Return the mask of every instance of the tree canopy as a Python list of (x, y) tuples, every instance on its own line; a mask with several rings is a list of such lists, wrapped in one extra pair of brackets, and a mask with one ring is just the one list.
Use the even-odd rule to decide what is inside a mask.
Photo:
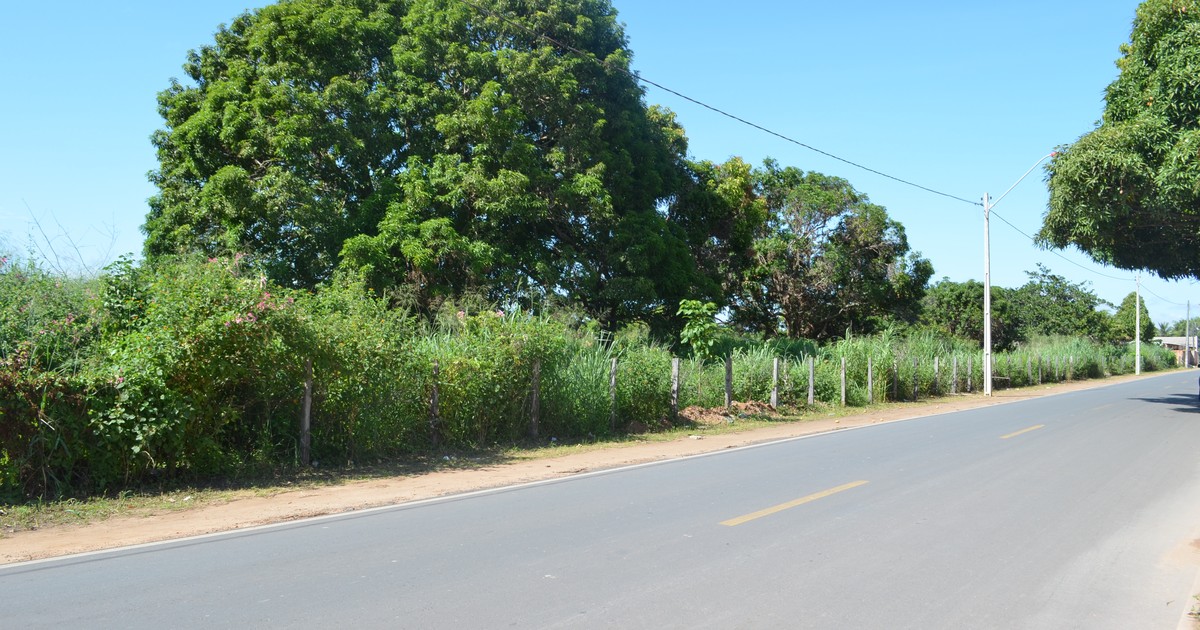
[(1131, 292), (1123, 299), (1121, 304), (1113, 315), (1110, 322), (1111, 336), (1113, 340), (1126, 342), (1134, 340), (1135, 331), (1140, 331), (1140, 339), (1145, 342), (1151, 341), (1155, 334), (1155, 326), (1144, 301), (1140, 302), (1140, 330), (1137, 326), (1138, 301), (1136, 293)]
[[(648, 107), (632, 74), (625, 35), (608, 0), (543, 0), (527, 3), (481, 0), (482, 8), (433, 0), (291, 0), (244, 14), (216, 33), (215, 43), (190, 53), (185, 69), (193, 85), (176, 82), (158, 96), (165, 127), (153, 137), (161, 167), (151, 175), (158, 188), (145, 227), (149, 257), (196, 249), (212, 255), (239, 250), (258, 260), (274, 279), (293, 286), (315, 286), (340, 266), (362, 273), (378, 286), (406, 283), (423, 303), (474, 288), (493, 295), (568, 293), (609, 322), (645, 312), (690, 293), (690, 256), (657, 211), (657, 205), (678, 187), (686, 141), (670, 113)], [(541, 37), (542, 33), (573, 49), (570, 53)]]
[[(955, 282), (944, 279), (928, 289), (922, 303), (921, 322), (943, 334), (974, 340), (982, 344), (984, 336), (983, 327), (983, 307), (984, 285), (977, 281)], [(1018, 315), (1012, 303), (1013, 290), (992, 285), (991, 292), (992, 343), (996, 350), (1009, 350), (1023, 339), (1024, 331), (1021, 327)]]
[(1105, 91), (1106, 107), (1100, 125), (1060, 152), (1048, 166), (1049, 207), (1038, 239), (1055, 247), (1075, 246), (1098, 261), (1124, 269), (1148, 269), (1167, 279), (1200, 274), (1200, 39), (1200, 3), (1196, 0), (1147, 0), (1139, 6), (1129, 42), (1120, 47), (1119, 76)]
[(903, 226), (843, 179), (780, 165), (769, 160), (753, 175), (754, 185), (765, 206), (765, 217), (754, 233), (751, 255), (730, 294), (730, 308), (735, 322), (747, 328), (766, 331), (779, 330), (791, 337), (822, 339), (844, 336), (848, 330), (868, 333), (887, 320), (916, 321), (920, 302), (933, 269), (929, 261), (910, 250)]
[(1018, 316), (1022, 335), (1057, 335), (1087, 337), (1100, 340), (1107, 338), (1106, 320), (1108, 315), (1098, 309), (1106, 303), (1095, 295), (1086, 283), (1072, 283), (1038, 263), (1036, 271), (1026, 271), (1029, 281), (1014, 291), (1009, 298)]
[(286, 0), (239, 16), (207, 45), (188, 54), (187, 84), (176, 81), (158, 96), (164, 127), (152, 137), (161, 164), (150, 176), (157, 188), (145, 226), (148, 259), (197, 251), (209, 256), (244, 254), (271, 279), (286, 286), (313, 288), (342, 272), (429, 314), (444, 300), (477, 293), (493, 301), (527, 307), (565, 299), (611, 330), (633, 320), (679, 328), (678, 303), (688, 299), (717, 304), (745, 329), (821, 339), (870, 330), (889, 318), (914, 321), (932, 266), (909, 249), (903, 226), (842, 179), (767, 162), (760, 170), (735, 157), (722, 164), (688, 159), (686, 134), (670, 111), (648, 104), (632, 72), (626, 38), (609, 0), (482, 0), (477, 3), (448, 3), (437, 0)]

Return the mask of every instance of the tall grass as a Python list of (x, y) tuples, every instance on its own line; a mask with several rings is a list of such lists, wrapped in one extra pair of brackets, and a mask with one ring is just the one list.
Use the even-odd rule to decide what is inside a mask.
[[(56, 496), (109, 491), (155, 480), (241, 473), (298, 464), (299, 424), (307, 363), (313, 367), (312, 458), (320, 462), (353, 463), (449, 448), (476, 448), (522, 441), (532, 432), (534, 366), (540, 372), (538, 439), (583, 440), (666, 427), (671, 423), (671, 351), (636, 328), (601, 337), (575, 319), (447, 305), (434, 322), (413, 317), (346, 277), (312, 294), (270, 286), (237, 259), (181, 259), (146, 269), (119, 263), (101, 283), (63, 281), (34, 267), (0, 264), (0, 497)], [(810, 389), (818, 405), (841, 405), (845, 364), (845, 404), (855, 406), (982, 389), (982, 352), (974, 344), (918, 332), (904, 335), (887, 329), (874, 337), (854, 336), (822, 347), (810, 342), (722, 337), (716, 361), (680, 360), (679, 405), (715, 408), (725, 404), (725, 356), (732, 362), (732, 399), (768, 403), (775, 385), (783, 408), (806, 407)], [(1042, 338), (995, 357), (996, 386), (1005, 388), (1134, 371), (1133, 348), (1105, 346), (1078, 339)], [(1143, 345), (1143, 370), (1173, 366), (1174, 354), (1156, 346)], [(616, 391), (609, 388), (616, 360)], [(430, 403), (437, 388), (436, 415)]]

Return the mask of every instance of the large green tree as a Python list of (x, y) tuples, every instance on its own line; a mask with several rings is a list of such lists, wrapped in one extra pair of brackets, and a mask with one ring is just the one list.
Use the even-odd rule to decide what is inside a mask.
[(423, 305), (473, 289), (497, 299), (531, 300), (540, 295), (567, 295), (610, 326), (660, 309), (693, 292), (692, 262), (684, 242), (656, 208), (681, 185), (687, 143), (671, 113), (646, 107), (641, 87), (629, 73), (628, 43), (609, 0), (480, 0), (471, 4), (438, 0), (286, 0), (239, 17), (216, 33), (215, 42), (189, 54), (185, 68), (190, 84), (176, 82), (158, 96), (165, 127), (153, 137), (161, 166), (151, 176), (158, 188), (145, 226), (148, 257), (198, 249), (211, 255), (235, 250), (252, 256), (278, 281), (308, 287), (328, 278), (339, 265), (361, 273), (378, 287), (407, 286)]
[[(975, 340), (982, 344), (984, 338), (983, 329), (983, 307), (984, 285), (977, 281), (955, 282), (944, 279), (928, 289), (922, 301), (921, 322), (943, 334)], [(1001, 287), (991, 286), (992, 343), (996, 350), (1010, 350), (1022, 337), (1018, 315), (1012, 305), (1012, 290)]]
[(1129, 43), (1122, 45), (1118, 77), (1107, 89), (1102, 124), (1059, 153), (1048, 166), (1049, 208), (1038, 238), (1055, 247), (1074, 246), (1102, 262), (1126, 269), (1149, 269), (1166, 278), (1200, 275), (1200, 40), (1200, 3), (1196, 0), (1146, 0), (1138, 8)]
[(1108, 337), (1107, 315), (1099, 309), (1107, 303), (1095, 295), (1086, 282), (1072, 283), (1039, 263), (1035, 271), (1027, 271), (1028, 282), (1012, 292), (1009, 299), (1019, 319), (1020, 334), (1025, 337), (1033, 335), (1055, 335), (1087, 337), (1102, 341)]
[(929, 261), (910, 251), (903, 226), (843, 179), (786, 167), (769, 160), (755, 175), (757, 192), (766, 203), (766, 216), (754, 239), (752, 257), (732, 291), (729, 306), (734, 323), (749, 329), (795, 337), (826, 339), (844, 336), (848, 331), (869, 332), (888, 320), (914, 321), (919, 313), (919, 304), (933, 270)]
[(737, 156), (721, 164), (705, 161), (691, 161), (686, 164), (687, 177), (667, 210), (667, 219), (686, 242), (697, 267), (696, 297), (725, 305), (730, 294), (736, 290), (746, 269), (752, 264), (755, 241), (767, 219), (766, 201), (760, 193), (757, 170)]
[(1138, 300), (1136, 293), (1132, 292), (1123, 299), (1121, 304), (1109, 319), (1110, 333), (1112, 340), (1127, 342), (1133, 341), (1136, 331), (1140, 331), (1140, 337), (1143, 342), (1150, 342), (1155, 334), (1155, 326), (1151, 319), (1145, 301), (1140, 301), (1140, 330), (1137, 326)]

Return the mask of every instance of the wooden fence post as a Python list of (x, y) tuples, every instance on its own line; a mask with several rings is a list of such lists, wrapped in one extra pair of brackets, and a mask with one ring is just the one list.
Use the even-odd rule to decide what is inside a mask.
[(300, 457), (302, 466), (306, 467), (310, 466), (311, 444), (311, 412), (313, 377), (311, 359), (305, 359), (305, 379), (301, 421), (300, 444)]
[(726, 357), (725, 362), (725, 406), (728, 411), (732, 407), (733, 397), (733, 371), (732, 366), (733, 364), (732, 355)]
[(433, 373), (429, 423), (430, 427), (432, 444), (435, 448), (440, 445), (440, 420), (439, 397), (439, 365), (437, 360), (434, 359), (432, 369)]
[(873, 374), (873, 358), (868, 355), (867, 376), (867, 389), (868, 403), (869, 405), (874, 403), (873, 388), (874, 375)]
[(846, 358), (841, 356), (840, 381), (840, 389), (841, 405), (846, 406)]
[(1027, 355), (1027, 384), (1033, 384), (1032, 363), (1031, 356)]
[(1040, 385), (1043, 381), (1043, 357), (1039, 354), (1037, 365), (1037, 383)]
[(610, 397), (610, 432), (615, 433), (616, 421), (616, 393), (617, 371), (617, 358), (611, 358), (609, 389)]
[(535, 359), (532, 367), (531, 392), (531, 400), (530, 437), (536, 439), (539, 433), (540, 413), (540, 394), (541, 364), (540, 359)]
[(770, 398), (770, 406), (773, 410), (778, 408), (778, 393), (779, 371), (780, 359), (777, 357), (773, 358), (772, 379), (772, 388)]
[(680, 378), (680, 358), (672, 358), (671, 393), (671, 408), (672, 422), (676, 423), (678, 419), (678, 409)]
[(956, 354), (952, 359), (952, 376), (950, 394), (958, 394), (958, 357)]
[(808, 405), (812, 406), (815, 401), (815, 359), (813, 356), (809, 356), (809, 368), (808, 372), (809, 372), (807, 400)]
[(1073, 356), (1069, 356), (1068, 365), (1067, 380), (1070, 381), (1073, 379)]

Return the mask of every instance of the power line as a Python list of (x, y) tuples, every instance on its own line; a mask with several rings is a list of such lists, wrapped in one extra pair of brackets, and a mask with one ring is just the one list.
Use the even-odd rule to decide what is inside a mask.
[(903, 179), (814, 147), (810, 145), (689, 96), (644, 77), (640, 73), (631, 71), (623, 67), (611, 67), (596, 59), (595, 55), (559, 41), (543, 33), (535, 31), (527, 26), (469, 0), (459, 0), (464, 4), (501, 21), (522, 30), (559, 48), (572, 52), (605, 68), (617, 70), (639, 82), (652, 86), (723, 116), (793, 144), (846, 164), (880, 176), (930, 193), (981, 207), (982, 203), (947, 193)]
[(1151, 294), (1152, 295), (1162, 301), (1176, 306), (1187, 306), (1184, 304), (1165, 299), (1160, 296), (1152, 291), (1147, 287), (1143, 284), (1141, 286), (1141, 290)]
[[(1089, 272), (1106, 278), (1125, 281), (1136, 282), (1136, 280), (1129, 278), (1124, 278), (1108, 275), (1087, 267), (1069, 259), (1058, 252), (1053, 250), (1046, 250), (1067, 262)], [(994, 211), (990, 211), (992, 215), (999, 219), (1004, 223), (1036, 244), (1036, 239), (1018, 228), (1013, 224)], [(1146, 285), (1141, 284), (1141, 290), (1146, 292), (1164, 302), (1176, 306), (1185, 306), (1185, 304), (1172, 301), (1162, 297), (1152, 291)]]
[[(975, 206), (983, 206), (983, 203), (940, 191), (881, 171), (823, 150), (690, 96), (647, 78), (640, 73), (621, 67), (610, 66), (597, 59), (593, 54), (560, 41), (470, 0), (459, 0), (465, 5), (549, 43), (563, 50), (569, 51), (606, 69), (615, 70), (632, 78), (637, 82), (649, 85), (725, 117), (790, 143), (851, 166), (920, 190)], [(1105, 278), (1121, 281), (1133, 281), (1133, 279), (1108, 275), (1071, 260), (1055, 250), (1046, 250), (1067, 262), (1086, 271)], [(992, 209), (990, 213), (1036, 245), (1036, 239), (1018, 228)], [(1163, 298), (1146, 288), (1148, 293), (1165, 302), (1179, 306), (1183, 305)]]
[[(1046, 250), (1067, 262), (1091, 273), (1110, 279), (1126, 281), (1133, 281), (1133, 279), (1113, 276), (1105, 274), (1080, 264), (1064, 256), (1056, 250)], [(1036, 239), (1020, 229), (993, 210), (989, 213), (1000, 220), (1014, 230), (1027, 238), (1036, 245)]]

